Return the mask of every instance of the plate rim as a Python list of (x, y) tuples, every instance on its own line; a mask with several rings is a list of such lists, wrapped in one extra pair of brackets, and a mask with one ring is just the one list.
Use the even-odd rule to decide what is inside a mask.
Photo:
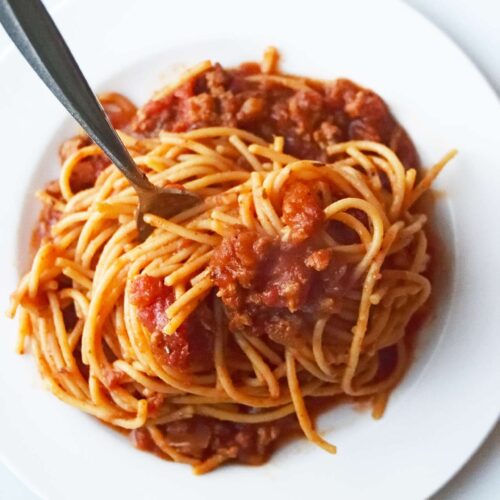
[[(451, 37), (441, 30), (430, 20), (412, 6), (395, 0), (386, 0), (385, 4), (398, 4), (398, 7), (411, 12), (413, 16), (416, 16), (424, 23), (431, 27), (435, 34), (445, 39), (450, 46), (461, 55), (462, 59), (468, 63), (469, 69), (473, 71), (477, 77), (479, 77), (486, 86), (494, 99), (496, 100), (499, 113), (500, 113), (500, 100), (486, 77), (481, 72), (475, 63), (471, 59), (454, 41)], [(459, 473), (486, 440), (496, 424), (498, 416), (492, 420), (488, 430), (484, 433), (483, 437), (463, 460), (462, 465), (447, 477), (446, 481), (440, 484), (432, 491), (428, 494), (433, 494), (440, 490), (455, 476)], [(31, 484), (30, 480), (12, 464), (4, 454), (0, 445), (0, 459), (17, 478), (30, 489), (44, 499), (44, 495), (35, 485)], [(50, 9), (56, 19), (63, 12), (67, 9), (71, 9), (73, 1), (67, 0)], [(0, 67), (4, 62), (4, 60), (11, 56), (15, 48), (11, 46), (3, 51), (0, 56)]]

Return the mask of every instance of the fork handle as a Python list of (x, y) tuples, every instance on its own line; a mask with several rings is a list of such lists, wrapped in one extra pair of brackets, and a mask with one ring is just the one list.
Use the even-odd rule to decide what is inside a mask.
[(31, 66), (50, 90), (94, 141), (138, 190), (149, 190), (153, 187), (144, 174), (140, 172), (126, 148), (111, 125), (101, 105), (92, 91), (63, 38), (43, 4), (40, 0), (0, 0), (0, 22), (14, 43)]

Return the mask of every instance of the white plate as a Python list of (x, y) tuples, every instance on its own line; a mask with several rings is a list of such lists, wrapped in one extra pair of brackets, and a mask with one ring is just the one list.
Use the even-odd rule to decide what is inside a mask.
[[(135, 450), (126, 439), (91, 418), (59, 402), (43, 389), (31, 357), (20, 358), (14, 354), (16, 324), (1, 317), (0, 324), (0, 454), (15, 473), (44, 498), (57, 499), (119, 498), (252, 499), (269, 494), (276, 500), (328, 494), (338, 498), (407, 499), (428, 497), (446, 482), (466, 461), (492, 428), (500, 410), (499, 259), (500, 170), (497, 145), (500, 128), (500, 103), (479, 73), (450, 41), (411, 9), (397, 2), (255, 1), (251, 3), (195, 0), (176, 2), (86, 0), (66, 2), (54, 15), (89, 80), (98, 90), (111, 89), (124, 92), (140, 104), (180, 67), (209, 57), (228, 65), (259, 57), (268, 43), (281, 49), (285, 71), (327, 78), (346, 76), (381, 93), (414, 139), (425, 163), (431, 163), (451, 147), (459, 147), (460, 157), (440, 176), (436, 187), (447, 190), (438, 207), (439, 232), (448, 245), (449, 261), (443, 267), (435, 318), (421, 337), (414, 365), (392, 397), (385, 417), (378, 423), (346, 406), (321, 417), (319, 427), (339, 448), (338, 456), (332, 457), (303, 440), (293, 442), (260, 468), (229, 466), (202, 477), (193, 477), (188, 467), (166, 462)], [(1, 258), (0, 303), (6, 308), (8, 296), (15, 286), (20, 268), (26, 265), (26, 247), (38, 207), (32, 200), (33, 191), (57, 175), (56, 154), (58, 144), (75, 130), (59, 105), (40, 84), (17, 53), (11, 50), (0, 61), (0, 135), (2, 139), (2, 195), (0, 199)]]

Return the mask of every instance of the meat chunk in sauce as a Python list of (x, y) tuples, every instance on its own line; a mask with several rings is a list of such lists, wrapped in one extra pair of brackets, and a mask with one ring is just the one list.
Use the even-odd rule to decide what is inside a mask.
[(200, 305), (194, 313), (171, 335), (164, 334), (163, 330), (167, 323), (166, 309), (174, 302), (174, 293), (172, 288), (164, 285), (162, 278), (142, 275), (133, 280), (130, 286), (130, 302), (137, 307), (137, 314), (140, 321), (151, 333), (151, 344), (153, 353), (157, 359), (165, 365), (179, 371), (204, 371), (210, 369), (213, 365), (213, 336), (211, 324), (212, 319), (210, 310), (206, 304)]
[(313, 235), (320, 227), (324, 219), (324, 213), (317, 195), (314, 192), (310, 185), (301, 181), (297, 181), (286, 184), (283, 201), (283, 220), (291, 228), (291, 241), (295, 243), (303, 241)]
[(210, 126), (221, 126), (238, 127), (252, 132), (272, 142), (274, 136), (283, 136), (285, 140), (285, 151), (300, 158), (328, 161), (327, 147), (331, 144), (353, 139), (365, 139), (383, 142), (393, 149), (407, 167), (418, 167), (419, 161), (415, 148), (407, 134), (394, 118), (384, 101), (374, 92), (345, 79), (340, 79), (330, 82), (310, 82), (310, 88), (295, 89), (265, 78), (257, 81), (246, 78), (260, 74), (259, 65), (248, 63), (231, 70), (224, 69), (218, 64), (204, 73), (195, 77), (172, 93), (147, 103), (139, 112), (131, 125), (136, 132), (147, 136), (156, 134), (160, 130), (179, 132)]
[(290, 238), (286, 241), (255, 233), (250, 230), (241, 229), (224, 239), (214, 253), (210, 262), (212, 279), (218, 290), (218, 295), (226, 307), (229, 320), (229, 329), (235, 331), (245, 331), (253, 335), (265, 335), (278, 344), (299, 347), (310, 336), (314, 319), (318, 314), (331, 313), (334, 306), (334, 298), (343, 293), (348, 284), (348, 266), (338, 258), (333, 258), (332, 250), (323, 246), (320, 234), (326, 224), (322, 207), (317, 195), (308, 183), (291, 179), (286, 186), (282, 206), (283, 219), (290, 229)]
[[(114, 127), (129, 128), (138, 135), (153, 136), (161, 130), (181, 132), (202, 127), (223, 125), (242, 128), (272, 141), (274, 136), (284, 136), (286, 152), (303, 158), (328, 161), (327, 146), (346, 140), (361, 139), (381, 141), (393, 149), (407, 167), (418, 167), (418, 157), (410, 138), (392, 116), (386, 104), (378, 95), (347, 80), (337, 80), (331, 83), (310, 82), (310, 88), (297, 90), (268, 80), (251, 81), (245, 77), (261, 73), (256, 64), (244, 64), (233, 70), (225, 70), (219, 65), (185, 83), (172, 93), (149, 102), (136, 114), (135, 107), (121, 96), (111, 94), (102, 102)], [(288, 183), (285, 188), (282, 210), (283, 221), (290, 229), (290, 238), (284, 242), (243, 229), (226, 238), (215, 251), (210, 265), (212, 277), (228, 313), (230, 330), (237, 331), (243, 329), (254, 335), (265, 335), (276, 344), (298, 347), (302, 345), (318, 313), (331, 307), (335, 297), (344, 293), (349, 281), (349, 266), (332, 255), (331, 249), (322, 248), (316, 236), (325, 225), (322, 207), (311, 184), (299, 181)], [(171, 336), (162, 333), (168, 321), (166, 310), (174, 301), (174, 291), (159, 278), (142, 275), (130, 284), (130, 301), (136, 308), (139, 321), (151, 334), (151, 345), (154, 356), (166, 367), (183, 372), (198, 372), (213, 369), (213, 320), (211, 311), (206, 302), (202, 303), (186, 322)], [(240, 424), (199, 416), (158, 426), (169, 444), (183, 454), (202, 460), (218, 455), (252, 465), (264, 462), (280, 438), (296, 426), (289, 417), (269, 424)], [(70, 185), (75, 193), (94, 186), (99, 175), (110, 163), (103, 155), (93, 155), (80, 161), (71, 176)], [(48, 204), (42, 212), (37, 239), (45, 237), (61, 214)], [(80, 135), (65, 142), (59, 151), (62, 164), (71, 154), (92, 143), (88, 137)], [(358, 235), (339, 224), (329, 223), (326, 229), (339, 243), (355, 243)], [(105, 374), (105, 383), (111, 389), (130, 381), (125, 373), (110, 368)], [(155, 445), (146, 429), (137, 429), (131, 434), (140, 449), (155, 450)], [(154, 394), (148, 398), (148, 410), (154, 417), (165, 404), (165, 395)], [(69, 330), (76, 322), (75, 311), (65, 311), (64, 321)], [(57, 198), (61, 194), (56, 186), (52, 194)]]
[[(216, 455), (235, 460), (250, 465), (258, 465), (264, 463), (272, 452), (279, 438), (286, 434), (288, 434), (296, 428), (295, 420), (291, 418), (285, 418), (271, 423), (259, 424), (242, 424), (217, 420), (209, 417), (195, 416), (193, 418), (176, 421), (165, 425), (160, 428), (168, 443), (179, 452), (195, 459), (204, 460)], [(147, 431), (143, 429), (138, 429), (132, 433), (132, 439), (138, 448), (149, 451), (155, 451), (155, 446)]]
[[(257, 336), (265, 335), (278, 344), (298, 347), (311, 334), (313, 319), (317, 314), (329, 312), (333, 304), (332, 298), (344, 292), (347, 282), (348, 266), (333, 260), (330, 250), (315, 247), (315, 242), (305, 242), (294, 244), (270, 239), (249, 231), (241, 230), (230, 236), (225, 238), (211, 259), (211, 274), (218, 291), (218, 295), (226, 307), (229, 320), (229, 328), (234, 331), (244, 331)], [(254, 250), (260, 248), (260, 253)]]

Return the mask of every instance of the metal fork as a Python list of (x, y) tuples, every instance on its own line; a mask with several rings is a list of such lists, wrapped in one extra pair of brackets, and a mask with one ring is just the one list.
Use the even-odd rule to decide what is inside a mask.
[(167, 218), (193, 206), (201, 201), (199, 197), (187, 191), (171, 188), (164, 189), (153, 185), (138, 168), (121, 140), (111, 125), (102, 107), (94, 94), (55, 24), (40, 0), (0, 0), (0, 22), (16, 46), (34, 70), (50, 90), (114, 164), (125, 176), (136, 190), (139, 200), (137, 212), (137, 225), (140, 241), (144, 241), (151, 232), (153, 228), (143, 220), (144, 213), (152, 213)]

